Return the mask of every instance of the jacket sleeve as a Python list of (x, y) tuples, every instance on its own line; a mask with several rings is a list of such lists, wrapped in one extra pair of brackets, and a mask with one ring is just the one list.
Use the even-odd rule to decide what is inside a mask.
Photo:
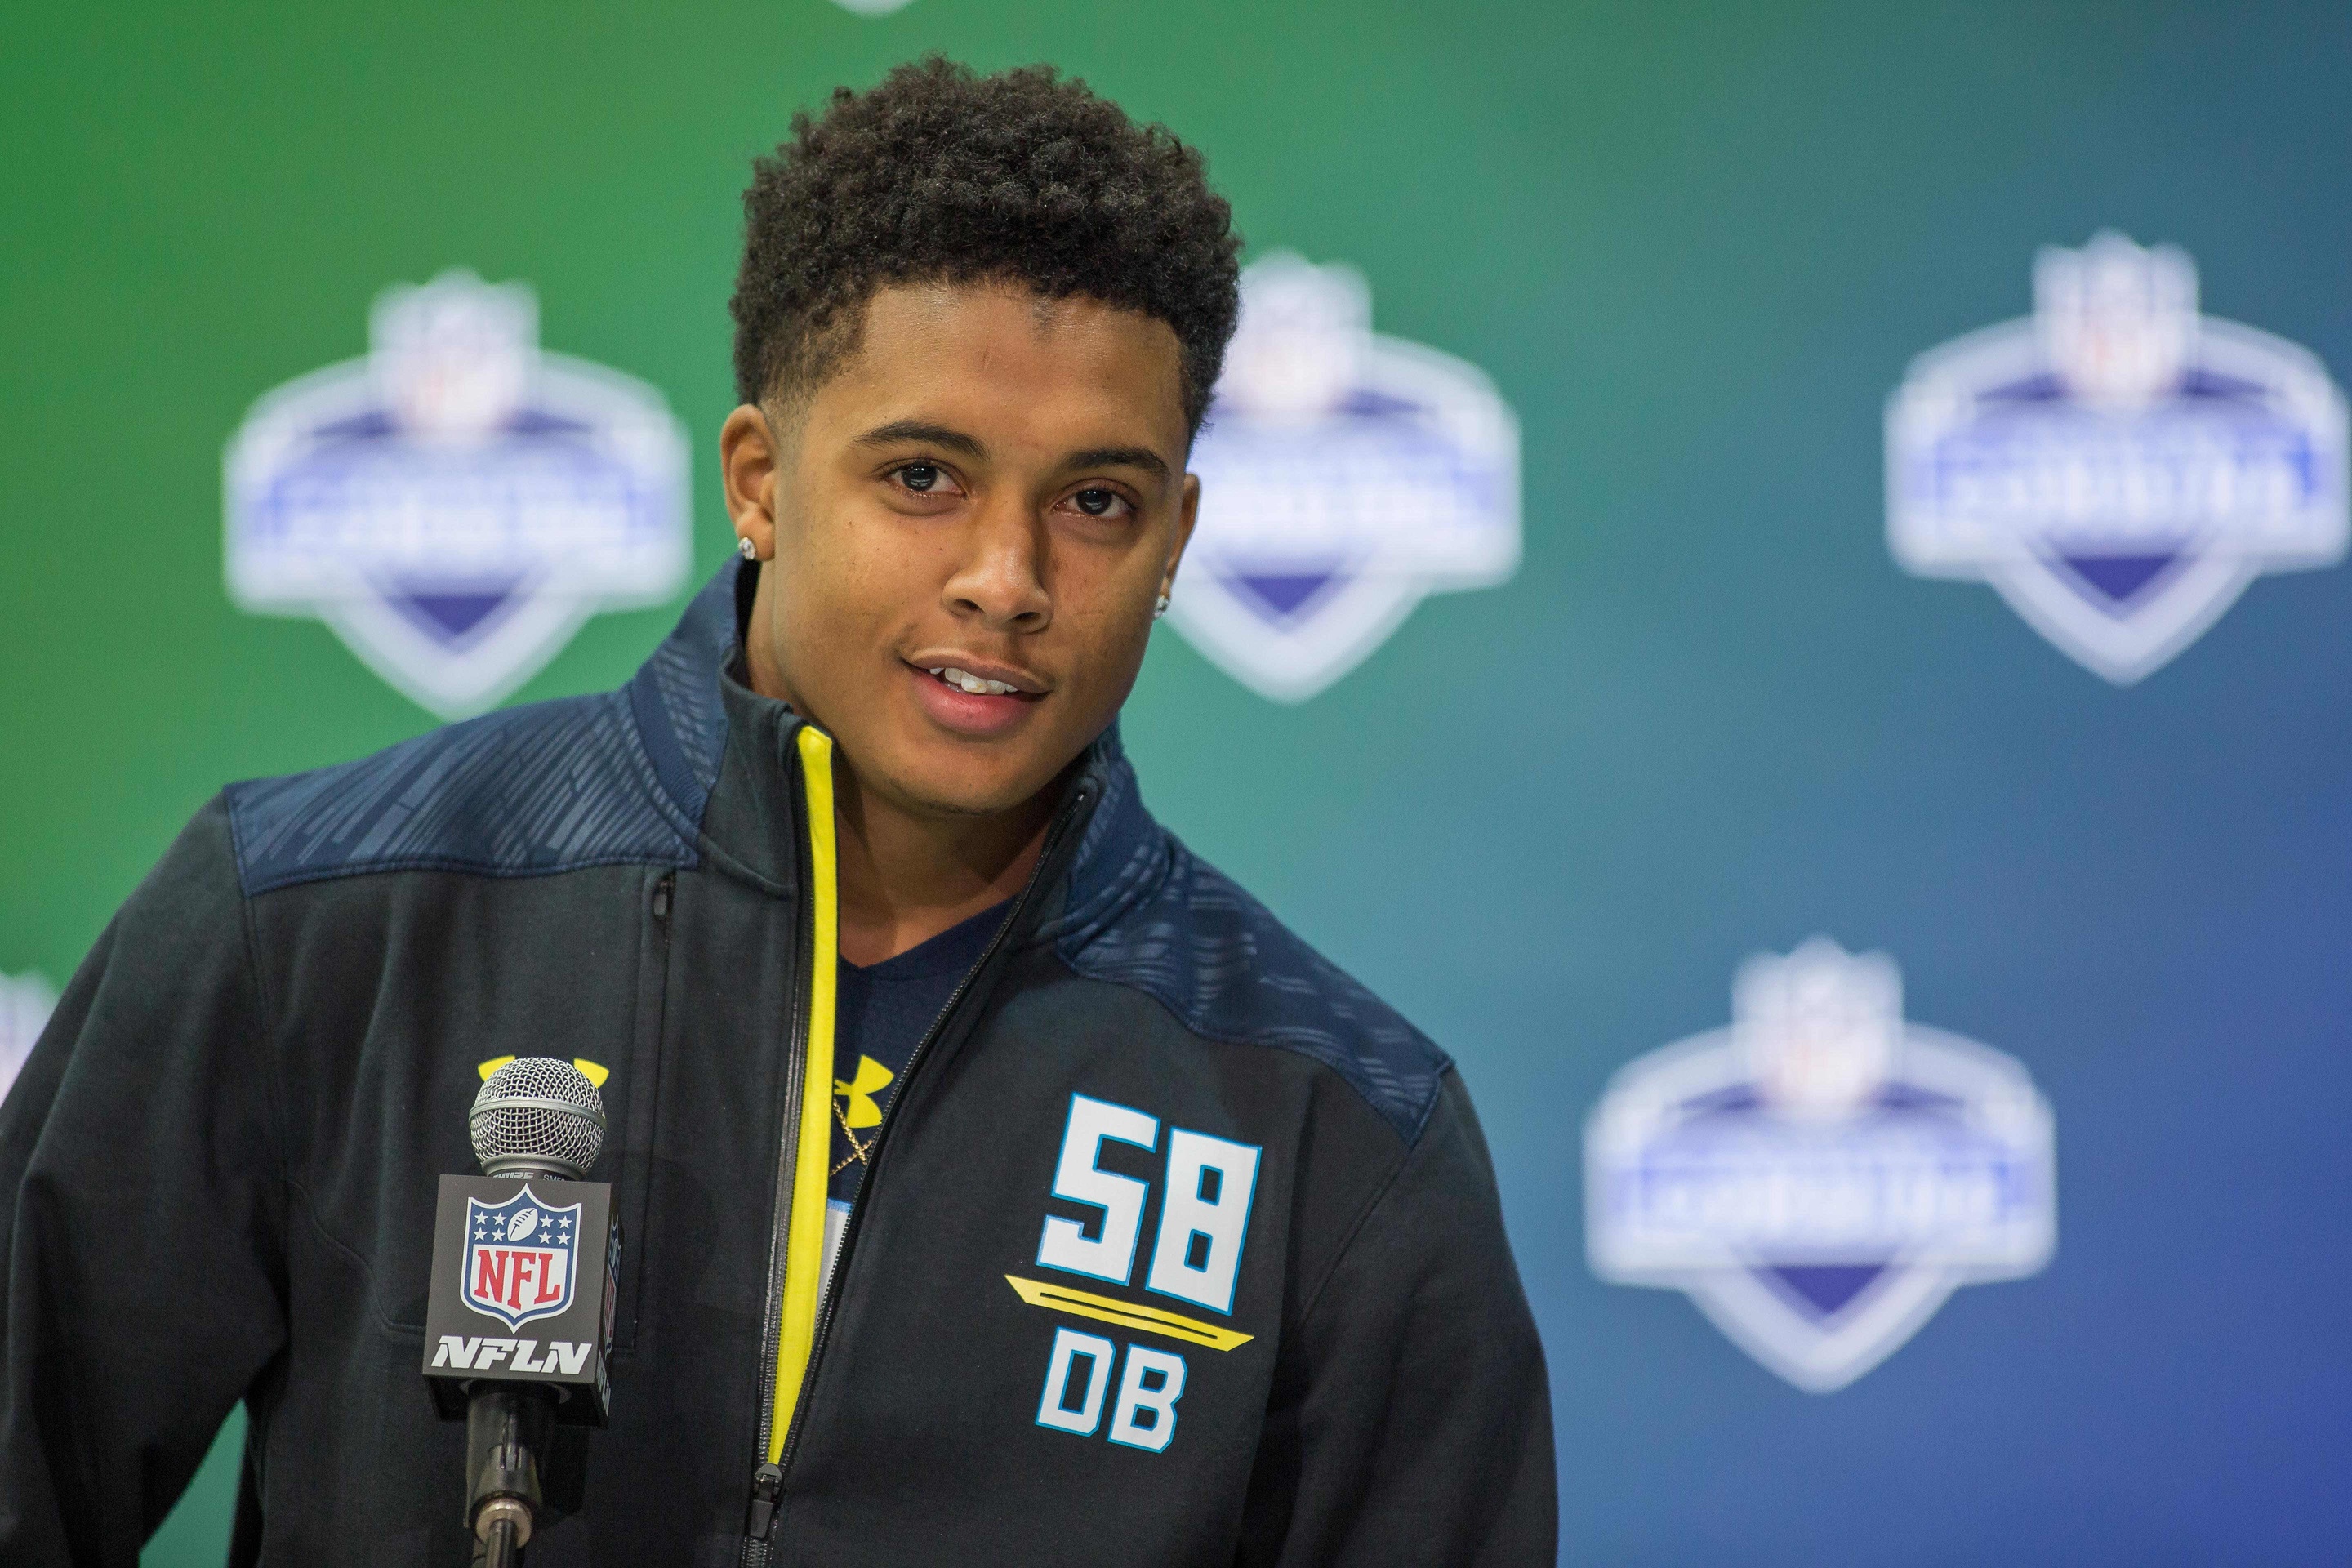
[(134, 1566), (144, 1542), (179, 1497), (228, 1411), (286, 1341), (282, 1256), (283, 1180), (248, 941), (224, 808), (217, 799), (196, 818), (114, 920), (71, 983), (0, 1113), (0, 1563)]
[(1313, 1298), (1278, 1366), (1245, 1517), (1240, 1562), (1279, 1568), (1554, 1563), (1557, 1552), (1556, 1479), (1549, 1387), (1542, 1351), (1507, 1246), (1488, 1153), (1459, 1075), (1448, 1072), (1429, 1121)]

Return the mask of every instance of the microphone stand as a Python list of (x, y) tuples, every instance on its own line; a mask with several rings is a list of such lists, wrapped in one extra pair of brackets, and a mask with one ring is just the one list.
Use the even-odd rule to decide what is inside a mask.
[[(537, 1535), (581, 1506), (575, 1455), (555, 1449), (556, 1427), (602, 1426), (607, 1418), (614, 1285), (621, 1240), (609, 1184), (582, 1182), (602, 1149), (606, 1122), (600, 1094), (579, 1065), (553, 1058), (519, 1056), (489, 1071), (468, 1115), (469, 1139), (483, 1178), (443, 1176), (437, 1214), (424, 1373), (436, 1407), (444, 1418), (467, 1420), (465, 1528), (475, 1542), (471, 1560), (479, 1568), (519, 1568)], [(478, 1203), (520, 1218), (532, 1180), (566, 1184), (571, 1214), (586, 1215), (557, 1240), (570, 1271), (524, 1315), (561, 1330), (562, 1364), (509, 1363), (503, 1376), (496, 1370), (499, 1358), (536, 1341), (500, 1340), (504, 1352), (465, 1333), (464, 1308), (516, 1321), (502, 1307), (491, 1312), (470, 1297), (463, 1275), (482, 1231), (468, 1233), (465, 1219)], [(556, 1254), (539, 1248), (542, 1289)], [(526, 1265), (516, 1260), (511, 1281), (520, 1291)]]
[(476, 1560), (488, 1568), (517, 1568), (543, 1505), (538, 1457), (551, 1435), (554, 1398), (550, 1390), (508, 1384), (477, 1386), (469, 1394), (467, 1418), (468, 1521), (483, 1550)]

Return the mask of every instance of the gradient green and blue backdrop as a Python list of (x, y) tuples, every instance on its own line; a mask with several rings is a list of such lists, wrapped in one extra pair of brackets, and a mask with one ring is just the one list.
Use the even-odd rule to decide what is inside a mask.
[[(1566, 1559), (1617, 1564), (2337, 1563), (2352, 1553), (2352, 1312), (2347, 1312), (2352, 809), (2352, 570), (2266, 579), (2172, 668), (2122, 691), (2066, 663), (1984, 589), (1902, 577), (1882, 542), (1880, 403), (1914, 352), (2026, 309), (2032, 251), (2111, 226), (2195, 256), (2208, 309), (2299, 341), (2352, 375), (2352, 16), (2342, 5), (1054, 3), (924, 0), (877, 21), (817, 0), (751, 5), (28, 6), (0, 22), (0, 966), (63, 977), (184, 819), (224, 781), (352, 757), (428, 724), (314, 623), (241, 617), (220, 588), (219, 450), (257, 393), (362, 348), (373, 293), (457, 264), (538, 288), (545, 342), (657, 383), (707, 453), (729, 402), (726, 304), (746, 162), (826, 90), (933, 47), (989, 66), (1052, 59), (1204, 147), (1252, 244), (1357, 263), (1371, 279), (1379, 326), (1485, 366), (1525, 422), (1526, 565), (1505, 589), (1430, 601), (1360, 671), (1303, 708), (1270, 706), (1162, 634), (1126, 726), (1159, 812), (1453, 1050), (1479, 1097), (1554, 1382)], [(1724, 1019), (1735, 964), (1820, 931), (1899, 959), (1913, 1015), (2021, 1058), (2055, 1105), (2060, 1156), (2060, 1247), (2042, 1278), (1964, 1290), (1893, 1360), (1834, 1396), (1801, 1394), (1751, 1363), (1675, 1294), (1601, 1287), (1582, 1262), (1579, 1125), (1609, 1074), (1637, 1053)], [(517, 700), (615, 684), (668, 624), (667, 610), (595, 621)], [(218, 1562), (233, 1485), (236, 1421), (147, 1562)], [(697, 557), (708, 570), (730, 543), (705, 459), (697, 482)]]

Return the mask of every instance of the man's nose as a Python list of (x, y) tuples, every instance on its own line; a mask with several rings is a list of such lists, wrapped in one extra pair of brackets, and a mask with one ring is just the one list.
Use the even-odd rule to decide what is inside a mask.
[(1048, 584), (1047, 544), (1044, 521), (1026, 507), (1012, 503), (1008, 500), (983, 508), (972, 521), (967, 556), (943, 591), (948, 609), (959, 616), (977, 617), (990, 630), (1017, 633), (1042, 631), (1052, 621), (1053, 603)]

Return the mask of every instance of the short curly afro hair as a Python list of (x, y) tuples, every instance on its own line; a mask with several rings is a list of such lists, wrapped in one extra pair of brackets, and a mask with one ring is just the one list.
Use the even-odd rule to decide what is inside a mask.
[(1203, 158), (1161, 125), (1137, 126), (1119, 107), (1044, 65), (985, 76), (935, 56), (898, 67), (865, 93), (839, 88), (822, 115), (795, 114), (790, 140), (756, 163), (744, 200), (747, 237), (731, 309), (737, 396), (745, 404), (793, 396), (815, 384), (855, 342), (865, 303), (884, 284), (1013, 280), (1050, 298), (1083, 296), (1164, 321), (1181, 342), (1184, 412), (1197, 432), (1238, 315), (1237, 252), (1229, 204), (1208, 186)]

